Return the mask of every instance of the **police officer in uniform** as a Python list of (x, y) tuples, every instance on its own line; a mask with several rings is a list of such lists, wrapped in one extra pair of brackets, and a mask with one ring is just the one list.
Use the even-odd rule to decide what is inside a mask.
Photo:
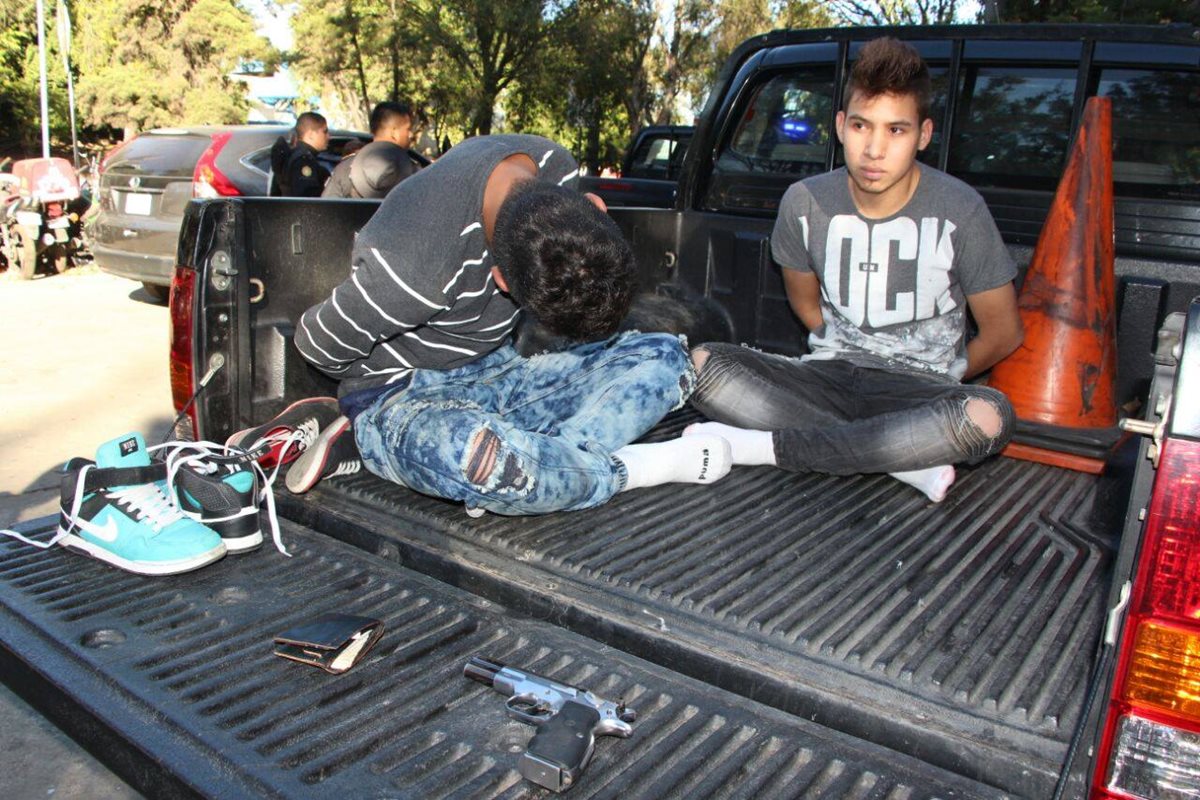
[(323, 116), (314, 112), (305, 112), (298, 117), (296, 124), (297, 143), (289, 158), (281, 184), (285, 195), (296, 197), (319, 197), (330, 174), (318, 158), (318, 154), (327, 148), (329, 139), (327, 122)]

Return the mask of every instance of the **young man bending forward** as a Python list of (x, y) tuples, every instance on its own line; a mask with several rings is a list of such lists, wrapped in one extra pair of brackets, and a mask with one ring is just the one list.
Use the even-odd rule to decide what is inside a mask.
[[(563, 147), (537, 136), (505, 135), (471, 138), (395, 188), (360, 233), (354, 246), (352, 274), (326, 300), (303, 313), (294, 343), (309, 362), (340, 381), (338, 403), (345, 418), (328, 429), (334, 433), (351, 429), (368, 470), (421, 492), (463, 502), (472, 513), (484, 508), (500, 514), (531, 514), (590, 507), (605, 502), (618, 491), (671, 481), (712, 482), (729, 472), (730, 446), (718, 437), (640, 445), (629, 444), (688, 399), (695, 375), (679, 336), (615, 332), (632, 301), (635, 274), (632, 252), (597, 197), (576, 192), (578, 165)], [(509, 342), (521, 313), (530, 313), (552, 332), (580, 343), (571, 349), (525, 358)]]

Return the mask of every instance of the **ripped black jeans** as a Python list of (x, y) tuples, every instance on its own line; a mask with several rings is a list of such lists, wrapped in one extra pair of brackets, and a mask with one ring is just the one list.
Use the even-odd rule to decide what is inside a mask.
[[(710, 419), (743, 428), (772, 431), (777, 466), (795, 472), (819, 472), (842, 475), (907, 471), (949, 464), (977, 462), (1001, 450), (1012, 436), (1015, 415), (1005, 395), (988, 387), (960, 383), (952, 378), (909, 370), (858, 366), (843, 360), (804, 360), (769, 354), (725, 343), (710, 343), (698, 348), (709, 352), (690, 402)], [(967, 415), (966, 404), (975, 397), (986, 402), (998, 413), (1002, 423), (997, 437), (988, 436)]]

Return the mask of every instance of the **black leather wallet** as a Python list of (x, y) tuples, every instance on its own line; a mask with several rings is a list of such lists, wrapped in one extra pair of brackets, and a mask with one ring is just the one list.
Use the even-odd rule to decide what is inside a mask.
[(319, 667), (333, 674), (339, 674), (348, 670), (361, 660), (381, 636), (385, 627), (381, 620), (337, 613), (330, 613), (303, 623), (276, 636), (274, 654), (283, 658)]

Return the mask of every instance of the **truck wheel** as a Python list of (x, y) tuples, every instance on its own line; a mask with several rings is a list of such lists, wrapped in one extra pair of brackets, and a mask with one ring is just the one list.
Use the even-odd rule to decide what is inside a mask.
[(153, 300), (158, 303), (166, 303), (169, 298), (169, 287), (151, 283), (143, 282), (142, 285), (145, 292)]

